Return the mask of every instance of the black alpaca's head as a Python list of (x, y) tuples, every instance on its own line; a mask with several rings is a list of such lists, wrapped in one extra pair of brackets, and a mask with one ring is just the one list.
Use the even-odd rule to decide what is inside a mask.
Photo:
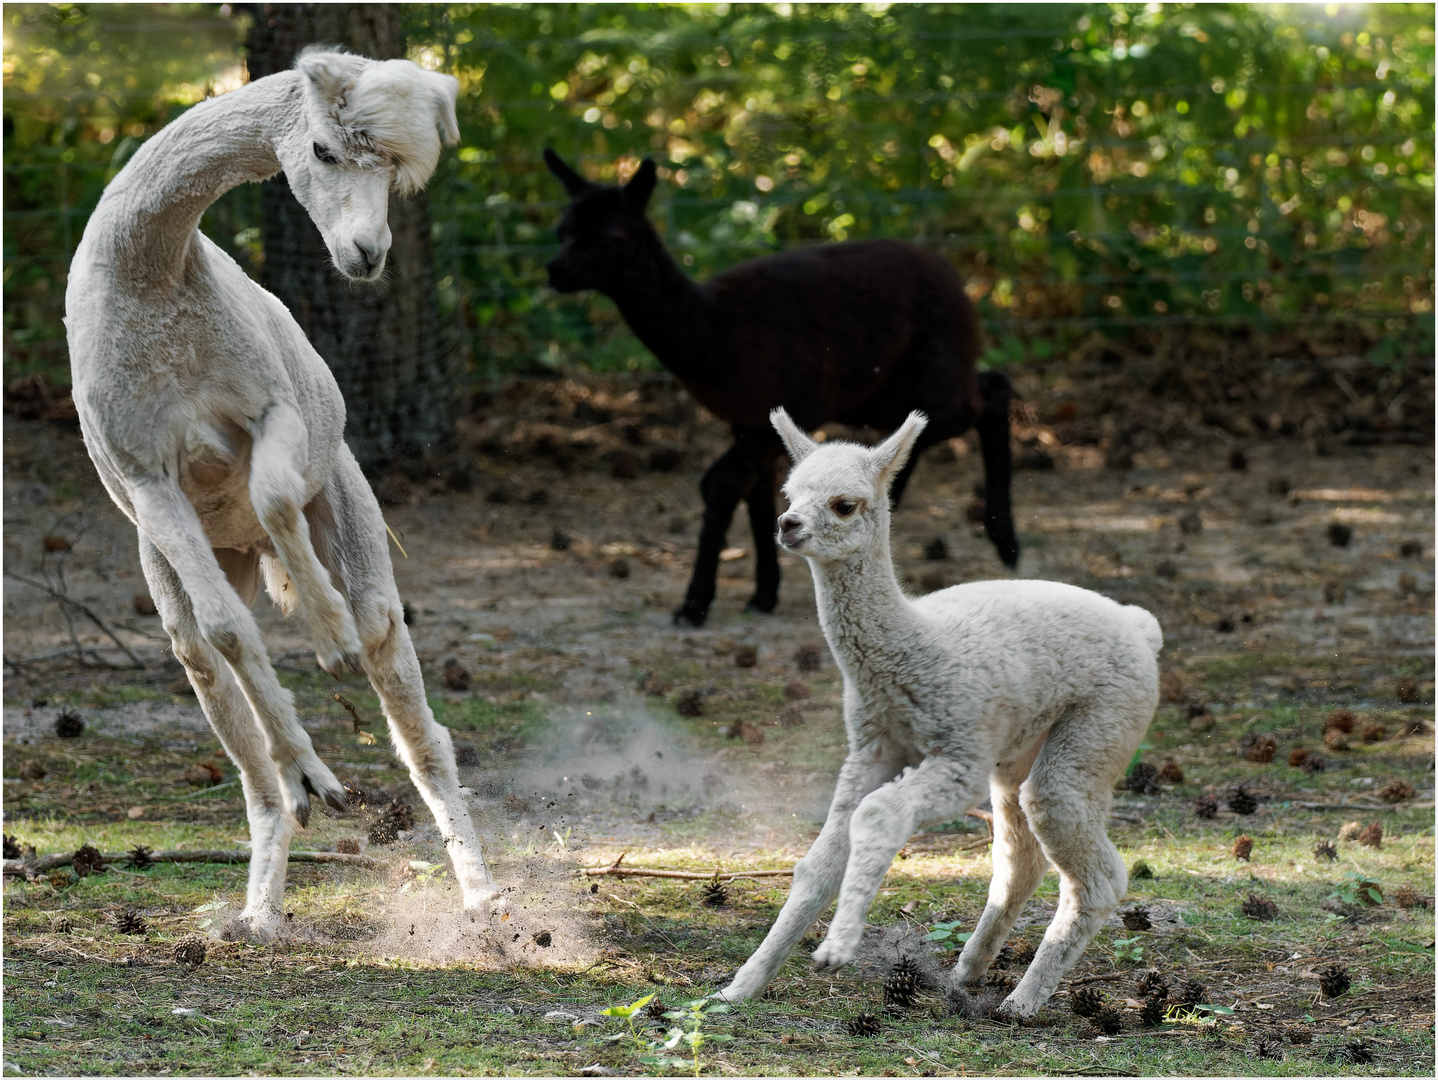
[(562, 249), (547, 265), (550, 285), (564, 294), (591, 288), (608, 293), (623, 287), (637, 275), (644, 275), (645, 253), (654, 234), (644, 212), (657, 180), (655, 162), (646, 158), (628, 183), (622, 187), (593, 184), (570, 167), (551, 149), (545, 148), (544, 157), (549, 169), (563, 184), (571, 199), (557, 230)]

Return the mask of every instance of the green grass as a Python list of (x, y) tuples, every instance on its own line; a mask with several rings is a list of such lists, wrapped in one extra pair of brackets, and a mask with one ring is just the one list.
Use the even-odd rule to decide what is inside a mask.
[[(647, 712), (696, 761), (727, 754), (751, 786), (705, 800), (699, 813), (661, 818), (642, 841), (591, 842), (575, 852), (487, 807), (488, 851), (499, 878), (522, 882), (512, 923), (492, 928), (510, 952), (503, 962), (475, 947), (453, 952), (408, 949), (405, 928), (415, 910), (451, 911), (446, 879), (406, 890), (389, 874), (293, 863), (287, 900), (297, 939), (271, 948), (213, 942), (209, 961), (191, 973), (169, 959), (175, 939), (213, 930), (242, 902), (246, 867), (196, 864), (7, 884), (4, 897), (6, 1070), (28, 1073), (571, 1074), (592, 1063), (630, 1074), (653, 1071), (619, 1021), (598, 1013), (656, 992), (671, 1009), (719, 987), (758, 944), (788, 894), (788, 879), (739, 879), (719, 909), (700, 903), (700, 881), (572, 877), (576, 862), (669, 868), (786, 869), (814, 834), (814, 813), (744, 803), (776, 782), (766, 768), (831, 771), (842, 748), (832, 715), (840, 687), (819, 677), (802, 727), (766, 727), (763, 746), (747, 747), (716, 734), (730, 719), (767, 717), (785, 705), (778, 683), (750, 681), (707, 699), (703, 718), (678, 718), (672, 699), (706, 674), (679, 664), (660, 674), (676, 688)], [(779, 971), (770, 996), (707, 1019), (706, 1031), (733, 1036), (700, 1052), (705, 1074), (932, 1074), (1405, 1075), (1432, 1067), (1433, 910), (1397, 904), (1402, 886), (1427, 896), (1435, 877), (1432, 807), (1368, 811), (1304, 809), (1296, 801), (1345, 806), (1397, 775), (1425, 787), (1434, 741), (1427, 735), (1325, 752), (1331, 768), (1310, 776), (1285, 764), (1291, 745), (1319, 746), (1328, 707), (1288, 697), (1253, 707), (1216, 707), (1216, 724), (1197, 732), (1180, 706), (1164, 705), (1147, 737), (1146, 762), (1178, 761), (1187, 776), (1158, 795), (1119, 794), (1110, 834), (1130, 868), (1144, 861), (1154, 876), (1132, 878), (1124, 907), (1146, 906), (1158, 921), (1150, 932), (1104, 928), (1069, 976), (1097, 984), (1120, 1010), (1150, 968), (1207, 985), (1210, 1003), (1233, 1009), (1208, 1028), (1176, 1022), (1145, 1030), (1128, 1010), (1123, 1036), (1104, 1042), (1069, 1011), (1066, 985), (1029, 1029), (955, 1016), (935, 991), (897, 1016), (882, 1013), (883, 962), (820, 975), (806, 962), (822, 924)], [(7, 785), (8, 832), (41, 850), (231, 847), (246, 834), (238, 788), (190, 789), (175, 774), (216, 747), (203, 737), (195, 750), (91, 735), (63, 744), (51, 738), (5, 748), (7, 776), (32, 756), (52, 770), (41, 783)], [(986, 900), (990, 867), (986, 849), (960, 850), (983, 831), (973, 820), (915, 836), (892, 868), (870, 914), (870, 926), (926, 928), (944, 920), (971, 930)], [(568, 734), (569, 716), (534, 700), (549, 687), (477, 681), (474, 694), (434, 696), (435, 714), (467, 740), (501, 757)], [(377, 703), (368, 688), (341, 686), (381, 744), (364, 745), (324, 677), (283, 673), (330, 761), (382, 764), (365, 781), (409, 790), (387, 747)], [(1185, 675), (1224, 701), (1250, 701), (1269, 664), (1195, 662)], [(1251, 817), (1196, 818), (1191, 800), (1244, 783), (1268, 797)], [(1341, 842), (1336, 863), (1315, 860), (1313, 845), (1351, 819), (1384, 823), (1380, 849)], [(362, 820), (319, 815), (295, 846), (323, 848), (364, 833)], [(1386, 902), (1356, 911), (1328, 910), (1354, 874), (1380, 883)], [(1058, 895), (1050, 873), (1027, 911), (1036, 922), (1013, 936), (1036, 944)], [(1257, 731), (1279, 738), (1280, 756), (1269, 766), (1245, 761), (1237, 752), (1244, 734)], [(1353, 977), (1349, 994), (1329, 1002), (1318, 997), (1316, 969), (1342, 962)], [(106, 916), (127, 904), (143, 909), (152, 927), (144, 939), (117, 934)], [(510, 937), (548, 920), (569, 935), (552, 955)], [(845, 1023), (861, 1010), (880, 1015), (883, 1030), (872, 1039), (849, 1036)], [(1311, 1036), (1305, 1045), (1281, 1041), (1282, 1060), (1255, 1057), (1259, 1038), (1285, 1039), (1295, 1029)], [(1241, 910), (1250, 893), (1276, 902), (1278, 918), (1260, 923)], [(443, 862), (439, 846), (415, 840), (391, 857)], [(1360, 1037), (1375, 1055), (1365, 1066), (1333, 1057)], [(1360, 710), (1395, 732), (1412, 709)], [(1254, 841), (1251, 862), (1236, 861), (1231, 850), (1240, 833)], [(337, 926), (368, 927), (380, 936), (357, 940), (334, 936)], [(628, 706), (594, 706), (595, 717), (619, 716)], [(75, 924), (71, 934), (54, 932), (60, 914)], [(585, 1022), (544, 1019), (557, 1009)]]

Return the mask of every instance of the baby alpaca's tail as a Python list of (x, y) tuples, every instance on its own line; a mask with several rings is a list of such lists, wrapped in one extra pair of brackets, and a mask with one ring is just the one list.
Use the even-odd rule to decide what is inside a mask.
[(1163, 635), (1161, 627), (1157, 620), (1151, 613), (1144, 609), (1133, 605), (1126, 605), (1124, 610), (1128, 613), (1134, 626), (1142, 632), (1147, 642), (1157, 655), (1163, 645)]

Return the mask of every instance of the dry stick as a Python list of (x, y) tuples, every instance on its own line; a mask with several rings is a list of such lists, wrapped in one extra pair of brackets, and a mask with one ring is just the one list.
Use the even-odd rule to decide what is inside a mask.
[(142, 669), (146, 666), (115, 634), (103, 620), (86, 605), (59, 591), (48, 585), (21, 576), (7, 570), (4, 575), (46, 593), (60, 604), (69, 606), (92, 621), (132, 662), (135, 668)]
[(332, 698), (342, 705), (352, 718), (353, 729), (356, 734), (362, 733), (361, 719), (355, 707), (339, 693), (335, 691)]
[(794, 870), (764, 871), (738, 871), (723, 873), (717, 871), (697, 872), (621, 867), (617, 864), (602, 867), (584, 868), (575, 871), (576, 876), (592, 877), (605, 876), (632, 876), (711, 881), (716, 880), (725, 881), (737, 878), (781, 877), (792, 876)]
[[(240, 863), (249, 861), (252, 853), (245, 849), (178, 850), (151, 852), (148, 856), (153, 863)], [(380, 868), (388, 865), (385, 861), (367, 855), (293, 850), (288, 853), (289, 862), (334, 863)], [(35, 859), (3, 859), (3, 874), (39, 873), (73, 864), (74, 854), (48, 854)], [(101, 854), (101, 862), (106, 864), (125, 862), (131, 858), (128, 852)]]

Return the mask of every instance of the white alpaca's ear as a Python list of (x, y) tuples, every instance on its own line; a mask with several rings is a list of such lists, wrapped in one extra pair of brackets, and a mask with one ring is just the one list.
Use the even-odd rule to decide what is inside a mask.
[(790, 417), (785, 409), (781, 407), (770, 412), (770, 422), (783, 441), (790, 456), (795, 465), (799, 464), (820, 445), (799, 428)]
[(917, 410), (910, 413), (903, 423), (886, 440), (870, 451), (871, 463), (881, 490), (887, 490), (894, 478), (907, 462), (920, 435), (928, 424), (928, 417), (923, 413)]
[(449, 146), (457, 146), (461, 138), (457, 120), (456, 105), (459, 82), (455, 77), (443, 73), (426, 71), (425, 75), (430, 84), (436, 100), (438, 125), (444, 145)]
[(368, 62), (365, 58), (332, 51), (307, 50), (301, 54), (296, 63), (296, 68), (307, 77), (321, 100), (327, 106), (331, 106), (338, 102), (353, 85)]

